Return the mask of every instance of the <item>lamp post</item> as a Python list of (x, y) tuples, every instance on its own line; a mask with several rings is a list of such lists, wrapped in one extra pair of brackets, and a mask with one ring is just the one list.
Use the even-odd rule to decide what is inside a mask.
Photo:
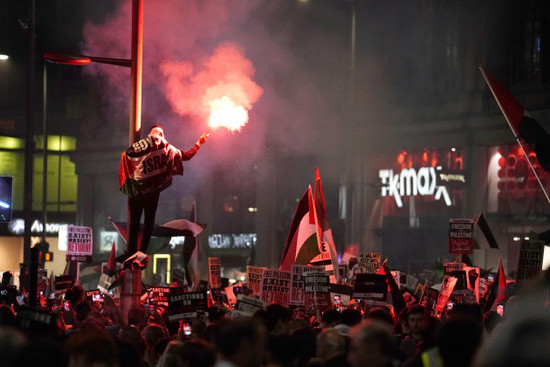
[[(129, 145), (131, 145), (140, 139), (141, 125), (142, 70), (143, 34), (143, 0), (132, 0), (132, 44), (131, 59), (121, 59), (113, 58), (95, 57), (66, 53), (48, 53), (43, 56), (46, 60), (54, 63), (70, 65), (78, 65), (82, 66), (94, 62), (109, 64), (118, 66), (131, 67), (131, 73), (130, 118), (129, 121)], [(127, 321), (127, 317), (129, 309), (139, 306), (141, 286), (141, 271), (128, 270), (124, 278), (121, 287), (121, 291), (120, 306), (124, 320)]]
[(33, 308), (36, 306), (37, 298), (37, 269), (38, 265), (35, 253), (37, 249), (31, 250), (31, 233), (33, 190), (33, 159), (34, 143), (33, 139), (34, 131), (33, 127), (34, 121), (34, 105), (35, 59), (36, 55), (35, 48), (35, 0), (29, 0), (29, 14), (27, 34), (28, 48), (27, 71), (27, 114), (25, 138), (25, 153), (24, 194), (24, 219), (25, 223), (24, 230), (24, 264), (28, 265), (24, 269), (25, 273), (28, 269), (28, 275), (24, 274), (24, 285), (28, 284), (29, 298), (29, 306)]

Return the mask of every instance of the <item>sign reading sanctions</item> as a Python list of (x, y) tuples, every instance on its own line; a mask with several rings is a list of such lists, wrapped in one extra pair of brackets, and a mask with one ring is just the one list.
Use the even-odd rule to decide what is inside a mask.
[(93, 244), (93, 233), (91, 227), (79, 226), (67, 226), (67, 246), (66, 257), (67, 261), (80, 262), (92, 262)]

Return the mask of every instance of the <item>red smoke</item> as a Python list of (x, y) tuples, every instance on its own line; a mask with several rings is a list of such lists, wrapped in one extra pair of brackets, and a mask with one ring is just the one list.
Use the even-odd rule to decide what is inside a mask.
[[(223, 1), (186, 0), (177, 2), (155, 1), (144, 2), (143, 102), (144, 108), (149, 110), (162, 109), (162, 104), (155, 100), (155, 92), (160, 90), (175, 112), (180, 116), (187, 115), (201, 118), (206, 126), (208, 117), (211, 111), (211, 102), (226, 97), (244, 108), (248, 112), (263, 93), (262, 89), (251, 79), (255, 71), (251, 62), (245, 57), (242, 48), (234, 43), (226, 42), (220, 43), (217, 39), (223, 37), (229, 25), (234, 26), (240, 19), (244, 19), (251, 9), (247, 6), (235, 2)], [(131, 1), (126, 0), (101, 23), (87, 23), (84, 28), (84, 55), (100, 57), (129, 58), (131, 46)], [(112, 107), (119, 109), (121, 114), (127, 114), (129, 110), (129, 70), (116, 66), (95, 64), (87, 67), (86, 71), (94, 75), (105, 77), (108, 84), (105, 89)]]
[(253, 105), (259, 98), (264, 91), (251, 79), (255, 71), (250, 61), (246, 59), (238, 46), (231, 43), (225, 43), (217, 48), (212, 56), (196, 68), (189, 62), (185, 61), (174, 62), (166, 61), (160, 65), (160, 69), (166, 80), (164, 92), (174, 111), (180, 115), (197, 115), (206, 119), (211, 113), (213, 109), (213, 102), (229, 98), (236, 106), (241, 106), (247, 111), (251, 109)]

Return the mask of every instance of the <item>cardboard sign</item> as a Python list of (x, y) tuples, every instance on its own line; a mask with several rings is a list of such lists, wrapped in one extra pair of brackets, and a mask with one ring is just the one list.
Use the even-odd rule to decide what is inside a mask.
[(477, 304), (477, 300), (473, 290), (471, 289), (468, 289), (464, 290), (454, 290), (452, 293), (452, 297), (457, 303), (470, 304)]
[(236, 309), (242, 314), (246, 316), (253, 316), (254, 313), (264, 308), (268, 304), (256, 298), (250, 297), (240, 294), (237, 297), (237, 302)]
[(259, 297), (260, 296), (262, 277), (263, 271), (268, 268), (264, 267), (248, 266), (246, 268), (246, 275), (248, 282), (248, 288), (252, 291), (251, 296)]
[(445, 310), (448, 301), (452, 293), (457, 282), (457, 278), (449, 276), (445, 276), (443, 280), (442, 287), (437, 300), (433, 308), (434, 316), (439, 319)]
[(417, 287), (419, 283), (419, 279), (414, 276), (410, 274), (407, 274), (406, 277), (405, 287), (410, 290), (415, 290)]
[(181, 269), (177, 268), (173, 268), (172, 271), (171, 276), (172, 274), (172, 279), (177, 281), (178, 283), (183, 284), (184, 284), (186, 280), (185, 275), (185, 271)]
[(473, 254), (473, 243), (474, 221), (473, 219), (464, 219), (451, 218), (449, 221), (449, 253), (457, 255), (460, 254)]
[(154, 300), (157, 305), (163, 305), (168, 306), (168, 295), (172, 292), (172, 288), (168, 287), (150, 287), (141, 297), (142, 302), (147, 299)]
[(407, 306), (410, 306), (418, 303), (418, 299), (409, 289), (405, 288), (402, 291), (403, 297), (405, 301)]
[(68, 289), (70, 289), (73, 285), (73, 280), (70, 275), (62, 275), (58, 276), (55, 276), (54, 286), (55, 288), (55, 294), (58, 294), (63, 293)]
[(224, 288), (227, 298), (229, 305), (233, 305), (237, 304), (237, 296), (241, 294), (245, 295), (250, 292), (248, 288), (249, 287), (244, 287), (242, 283), (238, 283)]
[(358, 263), (358, 267), (359, 273), (376, 274), (379, 270), (381, 265), (380, 260), (380, 253), (360, 253), (357, 259)]
[(210, 288), (213, 289), (221, 288), (222, 287), (221, 278), (221, 260), (218, 258), (213, 257), (209, 257), (208, 259), (209, 271), (209, 278)]
[(387, 279), (385, 275), (377, 274), (358, 274), (356, 278), (355, 284), (353, 292), (353, 298), (361, 298), (382, 301), (386, 302), (388, 288), (387, 283)]
[(67, 244), (66, 257), (67, 261), (80, 262), (92, 262), (93, 246), (93, 233), (91, 227), (79, 226), (67, 226)]
[(304, 273), (309, 272), (320, 272), (324, 271), (324, 267), (316, 266), (310, 266), (293, 264), (291, 270), (291, 276), (292, 280), (291, 285), (289, 305), (300, 306), (304, 306), (305, 302), (304, 284)]
[(475, 301), (475, 302), (479, 302), (480, 284), (480, 268), (478, 267), (468, 267), (466, 266), (462, 269), (465, 271), (468, 284), (468, 289), (472, 291), (474, 293)]
[(395, 270), (397, 271), (391, 271), (392, 276), (394, 279), (399, 289), (405, 288), (406, 287), (407, 273), (399, 270)]
[(333, 303), (336, 303), (336, 300), (338, 300), (342, 306), (348, 307), (353, 293), (353, 288), (348, 285), (343, 285), (330, 283), (330, 292)]
[(287, 271), (283, 271), (270, 269), (266, 269), (263, 273), (262, 280), (262, 286), (260, 294), (260, 299), (267, 303), (277, 303), (288, 308), (289, 304), (289, 300), (291, 277), (291, 273)]
[(207, 297), (206, 292), (186, 292), (178, 290), (175, 290), (168, 295), (168, 308), (169, 316), (168, 318), (170, 322), (182, 319), (190, 319), (196, 317), (199, 310), (206, 311), (208, 306)]
[(228, 304), (229, 302), (224, 288), (223, 291), (220, 287), (215, 289), (211, 289), (210, 294), (214, 303), (219, 304)]
[(323, 311), (332, 307), (332, 302), (330, 294), (330, 282), (328, 273), (323, 271), (324, 272), (308, 272), (304, 273), (304, 280), (305, 286), (304, 290), (305, 296), (305, 300), (304, 305), (306, 310), (313, 311)]
[(538, 277), (542, 270), (542, 263), (544, 251), (544, 242), (537, 240), (531, 240), (529, 241), (522, 241), (520, 250), (517, 275), (516, 280), (519, 281), (534, 279)]
[(85, 291), (85, 297), (88, 302), (103, 302), (103, 297), (99, 289), (94, 289), (96, 290), (89, 290)]
[(420, 300), (420, 304), (425, 307), (431, 310), (437, 301), (437, 299), (439, 295), (439, 291), (436, 289), (429, 287), (428, 286), (423, 294), (421, 299)]

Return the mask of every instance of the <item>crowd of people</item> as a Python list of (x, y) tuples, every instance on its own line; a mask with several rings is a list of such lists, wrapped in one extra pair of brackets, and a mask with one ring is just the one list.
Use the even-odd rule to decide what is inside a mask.
[(81, 287), (75, 286), (66, 291), (64, 308), (49, 302), (33, 309), (17, 303), (4, 302), (0, 307), (0, 366), (136, 366), (151, 367), (191, 366), (204, 367), (287, 366), (291, 367), (352, 366), (431, 366), (550, 366), (550, 321), (548, 288), (542, 280), (537, 286), (525, 287), (526, 291), (508, 299), (503, 317), (494, 311), (483, 313), (480, 304), (456, 304), (440, 318), (433, 317), (430, 308), (417, 304), (409, 306), (396, 315), (387, 307), (356, 304), (344, 309), (331, 308), (312, 316), (275, 303), (269, 304), (246, 317), (220, 304), (211, 304), (207, 310), (192, 319), (169, 321), (167, 308), (133, 307), (124, 318), (113, 297), (106, 295), (101, 302), (87, 300)]

